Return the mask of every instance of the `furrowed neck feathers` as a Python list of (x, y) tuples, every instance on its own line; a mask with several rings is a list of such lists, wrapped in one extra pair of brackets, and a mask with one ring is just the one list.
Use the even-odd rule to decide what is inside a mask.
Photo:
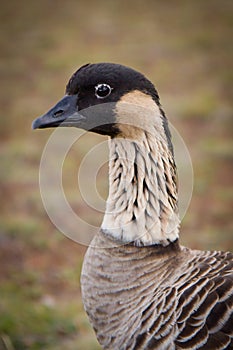
[[(164, 128), (164, 116), (157, 104), (147, 95), (137, 92), (137, 96), (131, 94), (117, 105), (116, 109), (118, 117), (120, 135), (109, 141), (110, 156), (109, 165), (109, 195), (107, 200), (106, 211), (101, 228), (106, 234), (123, 243), (134, 242), (135, 245), (144, 246), (159, 244), (165, 246), (178, 239), (179, 226), (180, 222), (178, 212), (176, 173), (175, 163)], [(134, 125), (129, 125), (126, 120), (131, 120), (134, 116)], [(147, 109), (143, 106), (147, 101)], [(135, 99), (140, 102), (135, 105)]]

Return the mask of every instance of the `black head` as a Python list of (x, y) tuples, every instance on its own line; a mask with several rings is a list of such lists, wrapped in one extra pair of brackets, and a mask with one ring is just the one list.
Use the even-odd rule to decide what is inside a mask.
[(99, 63), (97, 64), (87, 64), (78, 69), (71, 77), (66, 87), (66, 95), (48, 112), (43, 116), (36, 119), (33, 124), (33, 128), (44, 128), (62, 126), (74, 126), (99, 133), (114, 136), (118, 133), (116, 118), (115, 106), (121, 99), (125, 95), (130, 92), (137, 91), (150, 96), (159, 107), (159, 96), (153, 84), (142, 74), (128, 67), (122, 65), (110, 63)]
[[(66, 89), (66, 94), (71, 95), (78, 94), (81, 109), (89, 107), (90, 105), (94, 105), (105, 102), (117, 102), (122, 96), (131, 91), (138, 90), (151, 95), (158, 104), (159, 99), (158, 94), (153, 85), (144, 75), (131, 68), (119, 64), (107, 63), (100, 63), (96, 64), (87, 64), (78, 69), (69, 80)], [(102, 96), (102, 99), (96, 96), (96, 87), (100, 84), (106, 84), (112, 88), (111, 93)]]

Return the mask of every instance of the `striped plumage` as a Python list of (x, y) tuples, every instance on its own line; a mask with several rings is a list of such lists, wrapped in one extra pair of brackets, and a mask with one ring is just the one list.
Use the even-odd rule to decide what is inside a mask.
[(221, 349), (233, 349), (233, 317), (232, 313), (233, 301), (233, 279), (232, 275), (233, 263), (233, 257), (231, 253), (197, 251), (182, 247), (178, 243), (174, 243), (169, 247), (136, 247), (132, 244), (115, 247), (115, 243), (100, 232), (94, 239), (97, 246), (107, 246), (107, 248), (97, 248), (89, 247), (85, 260), (82, 273), (83, 297), (84, 303), (91, 321), (95, 328), (99, 342), (106, 349)]
[(110, 136), (109, 187), (109, 195), (106, 206), (106, 211), (100, 231), (94, 238), (86, 253), (81, 278), (82, 294), (85, 308), (103, 349), (115, 350), (138, 349), (233, 349), (233, 257), (231, 253), (198, 251), (183, 247), (179, 244), (179, 224), (176, 171), (171, 138), (166, 117), (160, 105), (158, 94), (151, 82), (141, 74), (129, 68), (119, 65), (103, 63), (83, 66), (72, 76), (67, 86), (66, 95), (59, 103), (46, 114), (35, 121), (32, 127), (37, 128), (64, 126), (74, 126)]

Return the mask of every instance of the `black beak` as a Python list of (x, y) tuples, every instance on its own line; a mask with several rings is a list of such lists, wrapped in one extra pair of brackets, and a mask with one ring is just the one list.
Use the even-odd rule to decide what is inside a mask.
[(65, 95), (56, 105), (45, 114), (34, 120), (32, 124), (32, 129), (37, 129), (54, 127), (63, 126), (75, 126), (81, 128), (83, 123), (86, 118), (77, 111), (77, 95)]

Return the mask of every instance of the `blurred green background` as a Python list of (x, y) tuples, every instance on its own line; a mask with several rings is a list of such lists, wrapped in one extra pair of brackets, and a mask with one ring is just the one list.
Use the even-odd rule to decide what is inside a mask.
[[(190, 152), (194, 169), (194, 190), (191, 204), (182, 225), (181, 234), (182, 243), (198, 249), (214, 249), (231, 250), (233, 246), (232, 223), (232, 161), (233, 155), (232, 132), (232, 65), (233, 57), (232, 38), (233, 4), (232, 0), (164, 1), (140, 0), (118, 1), (91, 0), (45, 1), (14, 0), (1, 3), (0, 22), (1, 59), (0, 64), (1, 83), (0, 152), (1, 178), (0, 261), (0, 349), (10, 350), (35, 349), (57, 350), (94, 349), (99, 348), (82, 307), (79, 286), (79, 278), (83, 256), (86, 248), (64, 237), (51, 223), (43, 207), (40, 195), (38, 180), (40, 157), (52, 130), (31, 131), (31, 123), (34, 118), (48, 110), (64, 93), (65, 86), (70, 76), (80, 65), (90, 62), (109, 61), (128, 65), (143, 72), (154, 82), (160, 94), (162, 104), (170, 120), (182, 136)], [(83, 212), (86, 219), (98, 226), (101, 222), (102, 214), (93, 210), (83, 203), (80, 195), (72, 199), (78, 214)], [(64, 177), (67, 192), (73, 192), (75, 166), (81, 161), (81, 152), (72, 152)], [(99, 177), (99, 192), (106, 196), (107, 190), (107, 166)], [(88, 147), (102, 141), (103, 137), (90, 134), (85, 140)]]

